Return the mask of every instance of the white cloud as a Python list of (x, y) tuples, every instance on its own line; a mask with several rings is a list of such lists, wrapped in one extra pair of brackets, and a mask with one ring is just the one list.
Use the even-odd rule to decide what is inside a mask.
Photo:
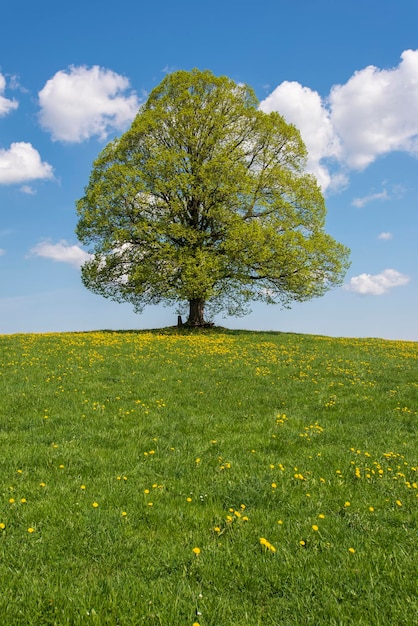
[(30, 143), (22, 142), (11, 143), (9, 150), (0, 149), (0, 184), (13, 184), (38, 179), (49, 179), (53, 178), (53, 169), (51, 165), (46, 162), (42, 162), (39, 154)]
[(393, 269), (386, 269), (379, 274), (373, 275), (364, 273), (351, 278), (349, 282), (345, 287), (346, 290), (363, 295), (382, 295), (389, 292), (394, 287), (404, 286), (409, 283), (410, 277), (399, 272)]
[(394, 69), (384, 70), (371, 66), (355, 73), (345, 85), (337, 85), (332, 88), (329, 100), (331, 111), (331, 120), (336, 133), (341, 138), (345, 161), (349, 167), (356, 169), (364, 169), (379, 156), (394, 151), (404, 151), (418, 156), (418, 50), (405, 50), (401, 56), (401, 63)]
[(62, 240), (55, 244), (45, 241), (41, 242), (30, 250), (30, 254), (36, 256), (51, 259), (55, 261), (67, 263), (79, 268), (90, 258), (90, 254), (85, 251), (77, 245), (70, 245), (64, 240)]
[(6, 254), (6, 250), (1, 248), (0, 249), (0, 256), (2, 256)]
[[(295, 82), (283, 82), (266, 98), (260, 103), (260, 108), (266, 112), (277, 110), (290, 122), (298, 127), (309, 152), (308, 169), (316, 175), (319, 183), (323, 189), (344, 183), (348, 169), (362, 170), (380, 156), (393, 151), (403, 151), (418, 157), (418, 50), (405, 50), (401, 56), (401, 62), (396, 68), (387, 70), (370, 66), (357, 72), (343, 85), (334, 85), (327, 98), (322, 99), (318, 93)], [(336, 161), (341, 169), (335, 171)]]
[(376, 200), (388, 200), (389, 196), (386, 190), (382, 190), (384, 191), (365, 196), (360, 198), (356, 198), (352, 201), (352, 205), (358, 208), (362, 208), (367, 204)]
[(18, 75), (10, 75), (9, 78), (9, 85), (10, 89), (17, 90), (21, 92), (26, 94), (29, 93), (29, 90), (20, 84), (20, 79)]
[(378, 239), (381, 240), (390, 240), (393, 238), (393, 234), (390, 232), (382, 232), (378, 235)]
[(7, 115), (11, 110), (18, 108), (18, 102), (15, 100), (10, 100), (6, 98), (2, 95), (5, 89), (6, 85), (6, 81), (3, 75), (0, 72), (0, 117)]
[(105, 139), (109, 133), (115, 130), (124, 130), (133, 119), (138, 111), (139, 103), (137, 95), (133, 92), (128, 92), (130, 84), (128, 79), (110, 70), (96, 66), (89, 68), (84, 66), (78, 67), (71, 66), (68, 71), (59, 71), (48, 81), (39, 93), (39, 101), (41, 109), (39, 116), (40, 122), (43, 128), (50, 132), (54, 140), (77, 143), (94, 136)]
[(327, 188), (331, 182), (331, 176), (327, 167), (321, 164), (321, 160), (327, 158), (338, 159), (341, 153), (341, 148), (339, 140), (335, 133), (330, 120), (330, 115), (317, 92), (302, 86), (298, 83), (285, 81), (280, 85), (265, 99), (260, 104), (260, 109), (265, 112), (278, 111), (290, 123), (294, 124), (300, 131), (309, 154), (308, 161), (308, 170), (316, 176), (322, 188)]
[(34, 195), (36, 194), (36, 190), (34, 189), (29, 185), (22, 185), (22, 186), (20, 189), (21, 192), (30, 195)]

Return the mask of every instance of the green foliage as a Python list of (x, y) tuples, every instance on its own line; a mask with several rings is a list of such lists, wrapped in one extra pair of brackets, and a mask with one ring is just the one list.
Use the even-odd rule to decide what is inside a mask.
[(257, 100), (252, 90), (225, 77), (216, 77), (208, 71), (176, 72), (167, 76), (150, 95), (127, 133), (107, 146), (96, 160), (84, 197), (76, 203), (79, 216), (77, 235), (83, 243), (94, 246), (93, 255), (81, 270), (84, 284), (93, 291), (119, 301), (130, 301), (138, 312), (147, 304), (201, 301), (210, 303), (216, 309), (236, 314), (245, 312), (245, 302), (257, 300), (288, 305), (292, 301), (303, 301), (323, 294), (332, 287), (341, 283), (348, 265), (348, 250), (324, 232), (326, 208), (315, 178), (305, 173), (306, 150), (296, 127), (287, 124), (277, 112), (267, 114), (257, 110)]
[(364, 626), (393, 624), (407, 626), (417, 623), (417, 593), (418, 452), (416, 435), (418, 343), (328, 338), (275, 333), (166, 331), (162, 332), (111, 332), (0, 336), (0, 623), (9, 626), (72, 625), (218, 626), (228, 624), (275, 626), (315, 624)]

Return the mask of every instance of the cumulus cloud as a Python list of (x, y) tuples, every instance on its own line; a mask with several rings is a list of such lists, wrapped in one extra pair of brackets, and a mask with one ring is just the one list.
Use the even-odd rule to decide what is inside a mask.
[(67, 263), (78, 268), (82, 266), (90, 257), (90, 254), (85, 251), (77, 245), (71, 245), (64, 240), (62, 240), (55, 244), (45, 241), (41, 242), (30, 250), (30, 255), (51, 259), (55, 261)]
[(378, 239), (381, 240), (390, 240), (393, 238), (393, 234), (390, 232), (382, 232), (378, 235)]
[(29, 143), (23, 142), (17, 142), (12, 144), (8, 150), (0, 149), (0, 184), (5, 184), (24, 183), (22, 182), (38, 179), (49, 179), (53, 178), (53, 169), (51, 165), (42, 161), (40, 156), (36, 149)]
[[(349, 169), (362, 170), (380, 156), (393, 151), (404, 151), (418, 158), (418, 50), (407, 50), (402, 53), (400, 65), (392, 69), (381, 69), (371, 66), (357, 72), (344, 85), (334, 85), (326, 98), (321, 98), (318, 93), (295, 82), (284, 82), (260, 103), (260, 108), (266, 112), (277, 110), (290, 122), (298, 127), (309, 152), (309, 170), (317, 176), (319, 184), (325, 189), (345, 181)], [(335, 172), (335, 163), (339, 163), (339, 169)]]
[(325, 107), (318, 93), (306, 87), (302, 87), (299, 83), (285, 81), (280, 85), (265, 99), (260, 104), (260, 109), (265, 112), (278, 111), (290, 123), (294, 124), (300, 131), (309, 154), (308, 159), (308, 170), (316, 176), (321, 187), (326, 188), (331, 184), (331, 177), (327, 167), (321, 163), (322, 159), (331, 158), (338, 159), (341, 153), (340, 141), (334, 131), (330, 118), (330, 113)]
[(401, 63), (394, 69), (384, 70), (371, 66), (355, 73), (345, 85), (337, 85), (332, 88), (329, 100), (331, 111), (331, 120), (335, 131), (342, 140), (344, 159), (349, 166), (356, 169), (364, 169), (380, 155), (399, 150), (418, 156), (418, 50), (405, 50), (401, 56)]
[(6, 81), (3, 75), (0, 72), (0, 117), (7, 115), (10, 111), (16, 109), (18, 106), (18, 102), (15, 100), (10, 100), (6, 98), (2, 95), (4, 93), (6, 85)]
[(410, 277), (399, 272), (393, 269), (385, 269), (379, 274), (373, 275), (364, 273), (351, 278), (349, 283), (344, 287), (349, 291), (363, 295), (382, 295), (387, 293), (394, 287), (404, 286), (409, 283)]
[(39, 93), (39, 102), (41, 109), (39, 116), (41, 126), (51, 134), (54, 140), (77, 143), (94, 136), (104, 139), (114, 130), (124, 130), (134, 118), (139, 108), (139, 101), (137, 95), (129, 90), (130, 84), (128, 79), (110, 70), (96, 66), (89, 68), (83, 66), (77, 67), (71, 66), (68, 71), (59, 71), (48, 81)]

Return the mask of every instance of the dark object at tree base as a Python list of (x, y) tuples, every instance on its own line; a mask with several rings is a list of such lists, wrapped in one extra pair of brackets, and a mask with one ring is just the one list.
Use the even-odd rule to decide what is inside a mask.
[(210, 328), (214, 327), (214, 322), (197, 322), (193, 323), (188, 321), (183, 325), (183, 327), (194, 328)]
[(178, 315), (177, 326), (178, 327), (182, 327), (183, 325), (182, 319), (181, 315)]

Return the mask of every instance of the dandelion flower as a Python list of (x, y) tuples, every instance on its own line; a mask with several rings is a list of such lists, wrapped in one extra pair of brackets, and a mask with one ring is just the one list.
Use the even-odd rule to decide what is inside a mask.
[(35, 532), (35, 529), (31, 527), (28, 528), (28, 533), (32, 533)]
[(124, 517), (127, 516), (127, 512), (126, 511), (122, 511), (121, 515)]
[(355, 549), (351, 547), (347, 550), (352, 554), (353, 554), (355, 553)]
[(277, 523), (280, 525), (283, 525), (283, 522), (280, 518)]
[(27, 502), (26, 498), (21, 498), (21, 503), (26, 503)]
[(92, 505), (94, 508), (98, 508), (99, 506), (100, 505), (96, 502), (93, 502)]
[(86, 486), (85, 485), (81, 485), (80, 488), (81, 490), (85, 490), (86, 488)]
[(13, 504), (15, 502), (14, 498), (10, 498), (9, 501), (9, 503)]
[(153, 506), (153, 502), (148, 502), (148, 506), (151, 507)]
[(190, 503), (191, 501), (192, 503), (192, 498), (190, 497), (189, 497), (185, 500)]
[(3, 530), (5, 529), (5, 524), (4, 523), (0, 523), (0, 529)]
[(402, 506), (402, 502), (400, 500), (396, 500), (396, 504), (399, 506)]
[(300, 545), (304, 547), (305, 545), (306, 547), (306, 542), (304, 540), (300, 540), (299, 543)]
[(325, 517), (325, 515), (324, 514), (320, 514), (317, 516), (321, 519), (324, 519)]
[(374, 507), (370, 506), (369, 509), (370, 512), (374, 512)]
[(201, 552), (200, 548), (198, 547), (194, 547), (192, 550), (194, 554), (199, 555)]
[(350, 506), (350, 502), (348, 501), (347, 500), (344, 504), (344, 507), (349, 507)]
[(266, 539), (267, 538), (261, 537), (259, 541), (260, 541), (260, 544), (264, 546), (273, 553), (276, 552), (276, 548)]
[(215, 532), (219, 533), (220, 531), (221, 530), (219, 526), (215, 526), (214, 529)]
[(318, 531), (319, 529), (319, 527), (318, 526), (314, 524), (313, 526), (312, 524), (312, 528), (314, 531)]
[(43, 482), (41, 482), (40, 485), (40, 487), (44, 487), (47, 485)]

